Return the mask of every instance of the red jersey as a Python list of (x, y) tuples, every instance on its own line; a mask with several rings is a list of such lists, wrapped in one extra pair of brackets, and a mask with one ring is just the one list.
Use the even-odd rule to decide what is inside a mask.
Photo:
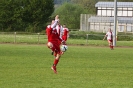
[(69, 32), (68, 28), (63, 28), (63, 32), (62, 39), (66, 41), (68, 36), (69, 36)]
[(56, 29), (55, 28), (51, 28), (51, 26), (49, 24), (46, 29), (46, 33), (48, 38), (48, 42), (56, 41), (60, 41), (58, 40), (62, 41), (59, 37), (59, 36)]

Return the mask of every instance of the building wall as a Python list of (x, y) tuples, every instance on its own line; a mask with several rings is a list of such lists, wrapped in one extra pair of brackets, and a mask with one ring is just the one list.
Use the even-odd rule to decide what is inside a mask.
[[(114, 30), (114, 23), (103, 23), (99, 22), (101, 23), (90, 23), (90, 31), (101, 32), (105, 33), (106, 32), (108, 31), (108, 28), (112, 28), (110, 29)], [(117, 26), (117, 31), (120, 32), (133, 32), (133, 24), (121, 23), (122, 24), (118, 23)]]
[[(113, 23), (114, 18), (113, 20), (114, 14), (114, 9), (113, 4), (111, 4), (110, 2), (111, 6), (108, 6), (105, 4), (110, 4), (108, 3), (104, 4), (104, 7), (103, 4), (102, 5), (98, 5), (98, 7), (96, 7), (97, 11), (95, 18), (96, 17), (93, 21), (93, 18), (90, 22), (89, 19), (87, 22), (87, 18), (88, 19), (93, 15), (82, 14), (81, 17), (80, 30), (83, 31), (90, 31), (101, 32), (105, 32), (107, 31), (109, 27), (113, 30), (114, 28), (114, 21)], [(133, 6), (119, 6), (121, 7), (117, 7), (117, 17), (119, 17), (120, 17), (120, 19), (118, 18), (117, 27), (118, 32), (125, 32), (125, 31), (129, 32), (133, 32), (133, 20), (132, 22), (133, 16)], [(126, 5), (123, 3), (121, 3), (121, 5)], [(105, 2), (101, 2), (103, 3), (104, 3)], [(130, 5), (129, 2), (128, 4)], [(105, 17), (107, 18), (104, 18)]]
[(80, 17), (80, 31), (90, 31), (90, 22), (89, 24), (88, 19), (93, 15), (87, 14), (81, 14)]

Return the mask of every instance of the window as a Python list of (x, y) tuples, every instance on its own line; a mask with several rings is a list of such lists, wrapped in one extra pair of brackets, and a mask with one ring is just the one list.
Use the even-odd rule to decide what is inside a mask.
[(127, 11), (127, 8), (123, 8), (123, 10)]
[(113, 10), (113, 8), (107, 8), (107, 10)]
[(131, 24), (127, 24), (127, 31), (131, 32)]
[(106, 10), (102, 10), (102, 16), (106, 16), (106, 12), (108, 12)]
[(122, 16), (122, 11), (118, 11), (117, 14), (117, 16)]
[(100, 16), (101, 16), (101, 10), (98, 10), (98, 11), (97, 15)]
[(123, 16), (127, 16), (127, 11), (123, 11)]
[(124, 32), (124, 25), (119, 25), (119, 32)]
[(90, 23), (90, 29), (93, 30), (94, 30), (94, 23)]
[(95, 29), (93, 30), (97, 30), (95, 31), (99, 30), (99, 23), (95, 23)]
[(104, 10), (106, 10), (106, 8), (101, 8)]
[(112, 16), (114, 16), (114, 10), (112, 10)]
[(128, 11), (128, 16), (133, 16), (133, 15), (132, 11)]
[(107, 10), (107, 16), (111, 16), (112, 14), (111, 15), (111, 10)]
[(132, 10), (132, 8), (128, 8), (128, 10)]
[(122, 8), (117, 8), (117, 10), (122, 11)]
[(100, 23), (100, 29), (104, 30), (105, 28), (104, 29), (105, 23)]
[(101, 9), (101, 7), (98, 7), (98, 9)]

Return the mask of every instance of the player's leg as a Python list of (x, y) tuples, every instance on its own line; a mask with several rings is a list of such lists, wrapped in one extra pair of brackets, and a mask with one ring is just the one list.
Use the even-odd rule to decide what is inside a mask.
[(108, 38), (108, 42), (110, 49), (111, 47), (111, 42)]
[(56, 74), (57, 72), (56, 67), (58, 63), (61, 56), (60, 54), (57, 54), (54, 60), (53, 65), (51, 68)]
[(108, 40), (109, 45), (110, 49), (113, 49), (113, 44), (112, 40)]
[[(67, 45), (66, 41), (67, 43), (67, 36), (63, 36), (62, 38), (65, 42), (66, 43), (62, 45)], [(62, 56), (64, 53), (64, 51), (61, 51)]]
[(60, 45), (58, 44), (54, 44), (55, 48), (56, 48), (54, 61), (53, 64), (54, 65), (50, 68), (56, 73), (57, 73), (56, 67), (58, 63), (61, 56)]
[(48, 48), (50, 48), (52, 51), (53, 52), (56, 50), (52, 42), (48, 42), (47, 44)]
[(111, 40), (111, 49), (113, 49), (113, 40)]

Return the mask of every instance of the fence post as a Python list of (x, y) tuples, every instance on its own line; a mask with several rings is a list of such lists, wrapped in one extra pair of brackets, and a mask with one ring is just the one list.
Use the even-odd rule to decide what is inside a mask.
[(16, 43), (16, 32), (14, 32), (14, 43)]
[(88, 35), (90, 34), (86, 34), (87, 36), (86, 44), (87, 43), (88, 45)]
[(40, 40), (39, 36), (40, 38), (40, 33), (38, 33), (38, 45), (39, 43), (39, 38)]

